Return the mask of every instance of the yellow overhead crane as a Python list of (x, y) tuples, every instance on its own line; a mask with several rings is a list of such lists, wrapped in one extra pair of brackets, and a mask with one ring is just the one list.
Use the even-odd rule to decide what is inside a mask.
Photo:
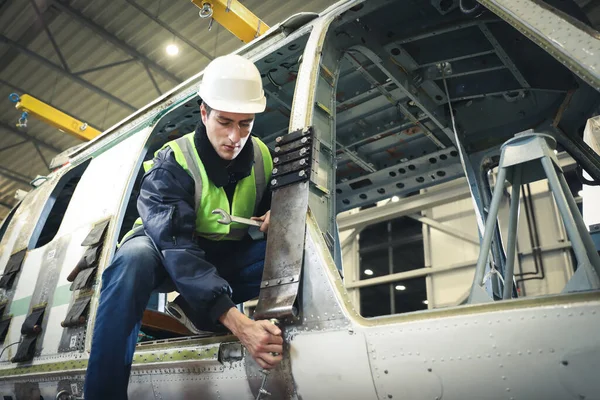
[(27, 94), (20, 96), (14, 93), (9, 96), (10, 100), (16, 103), (15, 107), (23, 113), (16, 126), (21, 128), (26, 127), (27, 117), (30, 115), (58, 129), (63, 132), (74, 136), (84, 141), (88, 141), (98, 136), (101, 132), (91, 127), (86, 123), (75, 118)]
[[(250, 42), (267, 31), (270, 27), (237, 0), (191, 0), (200, 10), (200, 18), (211, 18), (211, 22), (216, 21), (245, 43)], [(27, 94), (20, 96), (13, 93), (8, 97), (16, 104), (16, 108), (23, 112), (17, 126), (21, 128), (26, 127), (27, 117), (30, 115), (64, 132), (88, 142), (102, 133), (85, 123)]]
[(191, 0), (196, 6), (200, 8), (200, 17), (205, 18), (212, 18), (211, 23), (212, 25), (212, 20), (216, 21), (245, 43), (250, 42), (267, 31), (270, 27), (260, 19), (237, 0)]

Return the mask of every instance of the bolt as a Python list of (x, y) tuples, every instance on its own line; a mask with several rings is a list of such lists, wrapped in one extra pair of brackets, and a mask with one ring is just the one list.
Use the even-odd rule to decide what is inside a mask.
[(271, 185), (276, 185), (277, 183), (277, 179), (274, 179), (271, 181)]
[(292, 278), (289, 278), (290, 282), (293, 282), (294, 281), (294, 277), (290, 277)]
[(267, 282), (269, 281), (265, 282), (265, 286), (269, 286), (269, 282)]
[(272, 171), (273, 174), (277, 174), (278, 172), (278, 168), (274, 168)]
[(279, 143), (283, 138), (284, 137), (280, 136), (276, 138), (276, 142)]
[(301, 178), (302, 177), (306, 175), (306, 172), (303, 170), (301, 172), (300, 170), (298, 174)]
[(282, 149), (278, 146), (276, 147), (275, 147), (274, 151), (277, 153)]
[(299, 165), (304, 165), (306, 164), (306, 160), (304, 159), (303, 159), (299, 161)]
[(279, 157), (275, 157), (274, 159), (273, 157), (273, 162), (276, 163), (280, 162), (279, 161)]
[(282, 279), (280, 279), (277, 281), (279, 285), (280, 284), (282, 283)]
[(306, 148), (302, 148), (299, 153), (300, 155), (304, 155), (307, 151), (307, 150)]

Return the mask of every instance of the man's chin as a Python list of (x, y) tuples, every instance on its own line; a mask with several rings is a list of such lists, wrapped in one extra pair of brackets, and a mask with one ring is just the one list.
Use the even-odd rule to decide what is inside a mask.
[(218, 152), (219, 156), (223, 159), (229, 161), (235, 159), (238, 154), (231, 152)]

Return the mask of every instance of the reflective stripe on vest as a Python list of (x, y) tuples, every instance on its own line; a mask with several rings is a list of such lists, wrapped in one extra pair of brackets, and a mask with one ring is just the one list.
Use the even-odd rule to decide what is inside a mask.
[[(196, 215), (196, 229), (198, 235), (211, 240), (241, 240), (247, 233), (248, 227), (240, 224), (230, 224), (228, 231), (222, 228), (228, 227), (217, 223), (218, 216), (211, 214), (212, 209), (207, 210), (209, 218), (214, 219), (207, 230), (206, 224), (202, 220), (206, 215), (200, 207), (203, 205), (203, 191), (206, 186), (203, 182), (209, 182), (203, 165), (197, 153), (193, 139), (194, 132), (192, 132), (161, 147), (155, 154), (168, 145), (173, 150), (176, 160), (182, 167), (194, 180), (195, 187), (194, 204)], [(254, 217), (271, 177), (273, 162), (268, 147), (259, 139), (252, 137), (254, 153), (254, 165), (250, 175), (237, 183), (248, 180), (243, 183), (247, 186), (253, 182), (254, 189), (252, 195), (254, 199), (253, 209), (249, 210), (245, 207)], [(225, 190), (221, 188), (221, 192), (217, 195), (226, 201), (222, 208), (228, 211), (232, 211)], [(124, 236), (120, 243), (133, 234), (133, 230), (142, 226), (142, 221), (139, 217), (135, 222), (132, 230)], [(142, 164), (146, 173), (153, 167), (153, 160), (147, 160)], [(234, 196), (234, 204), (239, 197), (237, 186)], [(211, 182), (208, 186), (212, 186), (214, 191), (214, 186)], [(237, 216), (246, 216), (244, 215), (233, 214)]]
[(219, 215), (212, 214), (212, 209), (221, 208), (236, 216), (247, 218), (254, 216), (262, 198), (268, 182), (271, 176), (272, 166), (272, 160), (268, 148), (259, 139), (252, 137), (254, 152), (254, 165), (249, 176), (241, 180), (237, 183), (233, 197), (233, 204), (230, 203), (224, 188), (218, 188), (209, 180), (203, 164), (197, 153), (192, 133), (167, 144), (173, 149), (176, 160), (190, 175), (195, 181), (195, 190), (196, 230), (198, 235), (211, 240), (240, 240), (247, 234), (248, 226), (241, 224), (233, 223), (229, 225), (218, 224)]

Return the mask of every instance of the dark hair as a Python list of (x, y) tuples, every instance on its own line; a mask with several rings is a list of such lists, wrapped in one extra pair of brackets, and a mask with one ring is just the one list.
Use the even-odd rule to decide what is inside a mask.
[(208, 116), (209, 114), (210, 116), (210, 114), (212, 110), (212, 109), (207, 103), (203, 102), (202, 103), (204, 106), (206, 110)]

